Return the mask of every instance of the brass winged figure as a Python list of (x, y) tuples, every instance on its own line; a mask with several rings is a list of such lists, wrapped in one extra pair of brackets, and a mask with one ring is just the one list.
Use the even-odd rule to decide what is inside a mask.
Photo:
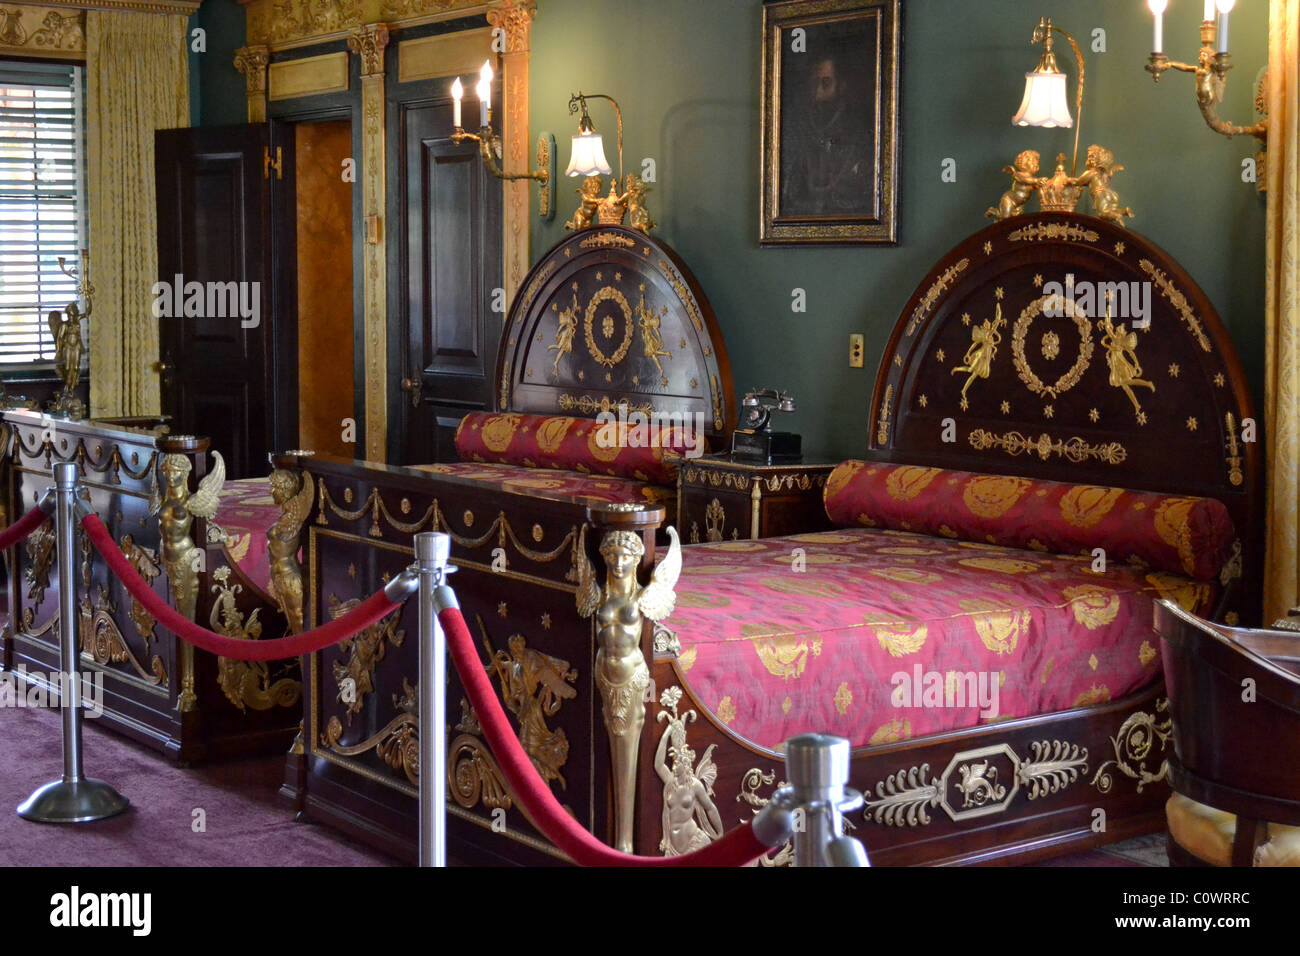
[(161, 487), (156, 482), (150, 503), (150, 514), (158, 514), (160, 523), (161, 561), (168, 575), (177, 609), (188, 619), (194, 620), (198, 588), (198, 575), (202, 560), (202, 549), (196, 545), (190, 534), (194, 518), (201, 517), (210, 521), (217, 515), (226, 471), (223, 458), (219, 452), (213, 451), (214, 467), (201, 481), (197, 490), (192, 495), (188, 489), (188, 480), (192, 467), (189, 457), (179, 454), (164, 454), (158, 468), (162, 478)]

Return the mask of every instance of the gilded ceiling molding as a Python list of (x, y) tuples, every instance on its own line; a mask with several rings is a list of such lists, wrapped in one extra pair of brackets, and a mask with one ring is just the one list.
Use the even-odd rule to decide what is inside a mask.
[(247, 46), (235, 50), (234, 67), (245, 77), (248, 108), (248, 122), (253, 123), (261, 123), (266, 121), (267, 94), (267, 73), (269, 58), (269, 49), (265, 46)]
[(388, 25), (373, 23), (358, 28), (348, 36), (348, 47), (361, 59), (363, 207), (366, 215), (363, 287), (364, 291), (363, 348), (365, 375), (365, 458), (374, 462), (386, 462), (388, 376), (387, 372), (386, 247), (383, 220), (386, 198), (385, 163), (385, 51), (389, 38)]
[(272, 51), (345, 38), (365, 24), (382, 22), (391, 26), (409, 26), (485, 13), (498, 4), (474, 0), (238, 0), (246, 9), (246, 35), (249, 43), (269, 46)]
[[(531, 169), (529, 150), (529, 44), (531, 24), (536, 14), (536, 3), (531, 0), (507, 0), (502, 5), (486, 12), (491, 27), (504, 31), (505, 50), (501, 58), (505, 122), (502, 131), (506, 169), (513, 171)], [(530, 180), (505, 181), (503, 271), (507, 301), (512, 302), (529, 268)]]
[(197, 11), (200, 5), (200, 0), (42, 0), (39, 6), (45, 8), (57, 8), (84, 12), (88, 10), (121, 11), (183, 15), (187, 17)]
[(70, 10), (64, 13), (45, 6), (7, 5), (0, 9), (0, 55), (12, 55), (58, 59), (84, 59), (86, 50), (84, 10)]

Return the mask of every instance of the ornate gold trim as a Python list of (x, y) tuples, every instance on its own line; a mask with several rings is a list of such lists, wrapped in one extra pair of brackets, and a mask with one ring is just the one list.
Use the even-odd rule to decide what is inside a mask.
[(233, 62), (236, 70), (245, 77), (248, 120), (252, 124), (266, 122), (268, 77), (269, 49), (263, 45), (254, 45), (237, 48)]
[(1099, 239), (1098, 233), (1072, 224), (1062, 223), (1032, 223), (1012, 232), (1007, 238), (1011, 241), (1035, 241), (1064, 240), (1080, 242), (1096, 243)]
[(981, 429), (975, 429), (969, 434), (968, 439), (972, 447), (981, 452), (993, 447), (999, 447), (1012, 456), (1028, 453), (1037, 454), (1043, 461), (1054, 455), (1062, 456), (1072, 463), (1077, 464), (1093, 459), (1112, 465), (1122, 464), (1127, 458), (1128, 452), (1120, 442), (1112, 442), (1102, 445), (1093, 445), (1078, 437), (1073, 437), (1067, 440), (1054, 439), (1044, 431), (1037, 439), (1028, 437), (1017, 431), (1008, 432), (1000, 436)]
[[(1032, 393), (1054, 399), (1073, 388), (1090, 366), (1094, 349), (1091, 319), (1075, 306), (1073, 300), (1055, 296), (1042, 296), (1032, 302), (1023, 310), (1013, 326), (1012, 343), (1013, 364), (1019, 378)], [(1065, 303), (1080, 335), (1079, 351), (1075, 363), (1050, 386), (1046, 385), (1031, 368), (1025, 355), (1025, 340), (1034, 321), (1054, 299)]]
[[(775, 772), (764, 773), (759, 767), (748, 769), (742, 778), (739, 792), (736, 798), (737, 802), (743, 801), (753, 809), (751, 819), (764, 807), (770, 803), (772, 797), (761, 797), (758, 792), (760, 787), (775, 785), (774, 791), (788, 785), (786, 781), (777, 782)], [(792, 866), (794, 861), (793, 845), (792, 840), (787, 840), (785, 844), (773, 854), (766, 854), (759, 858), (758, 862), (761, 867)], [(845, 819), (844, 824), (851, 829), (852, 823)], [(742, 818), (740, 823), (750, 822)]]
[(1225, 460), (1228, 465), (1230, 483), (1235, 487), (1242, 485), (1244, 481), (1244, 475), (1243, 471), (1244, 457), (1238, 442), (1235, 419), (1232, 412), (1228, 412), (1224, 415), (1227, 435)]
[[(1123, 775), (1137, 782), (1136, 789), (1140, 794), (1144, 786), (1164, 780), (1168, 770), (1168, 760), (1163, 758), (1155, 771), (1148, 770), (1146, 764), (1147, 758), (1164, 753), (1172, 734), (1172, 719), (1168, 718), (1161, 722), (1157, 722), (1157, 714), (1167, 712), (1169, 704), (1167, 697), (1156, 700), (1155, 714), (1139, 711), (1132, 714), (1123, 722), (1116, 735), (1110, 738), (1115, 757), (1099, 767), (1091, 782), (1102, 793), (1108, 793), (1113, 787), (1114, 779), (1110, 771), (1112, 767), (1119, 770)], [(1160, 744), (1158, 753), (1152, 754), (1157, 740)]]
[(886, 446), (889, 440), (891, 404), (893, 393), (894, 384), (888, 384), (882, 400), (877, 423), (877, 446)]
[(1203, 351), (1207, 353), (1212, 352), (1212, 346), (1188, 301), (1163, 271), (1155, 267), (1151, 261), (1144, 258), (1139, 260), (1139, 266), (1143, 272), (1149, 275), (1161, 293), (1167, 298)]
[[(66, 14), (50, 9), (51, 4), (31, 5), (7, 5), (0, 9), (0, 54), (55, 59), (83, 59), (86, 52), (85, 23), (85, 8), (95, 4), (80, 5)], [(190, 9), (198, 7), (197, 3), (184, 5)]]
[(946, 269), (928, 288), (912, 314), (905, 332), (905, 336), (911, 337), (928, 317), (938, 299), (969, 265), (969, 258), (963, 258)]
[[(260, 711), (296, 705), (301, 698), (301, 682), (295, 679), (283, 677), (271, 682), (269, 662), (239, 660), (218, 656), (218, 684), (229, 701), (243, 713), (248, 708)], [(227, 584), (231, 573), (230, 566), (222, 566), (212, 574), (216, 582), (210, 589), (216, 596), (210, 611), (209, 620), (212, 629), (232, 639), (253, 641), (260, 638), (262, 626), (258, 617), (261, 607), (255, 608), (247, 618), (238, 610), (236, 599), (243, 586)]]
[(611, 401), (608, 396), (602, 396), (599, 401), (586, 395), (579, 397), (564, 393), (557, 398), (557, 403), (561, 409), (567, 411), (576, 408), (580, 410), (585, 414), (590, 415), (598, 411), (609, 413), (624, 407), (628, 412), (635, 411), (651, 416), (655, 414), (654, 406), (649, 402), (633, 405), (625, 399)]

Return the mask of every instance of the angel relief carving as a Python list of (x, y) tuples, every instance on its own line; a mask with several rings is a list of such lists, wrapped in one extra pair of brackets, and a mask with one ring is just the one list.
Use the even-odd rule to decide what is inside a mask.
[(643, 588), (637, 583), (636, 570), (645, 551), (639, 534), (628, 531), (607, 532), (599, 548), (606, 565), (605, 587), (599, 586), (594, 568), (586, 555), (586, 526), (581, 530), (575, 556), (578, 575), (577, 609), (582, 617), (596, 616), (598, 649), (595, 664), (595, 682), (603, 701), (604, 724), (610, 739), (612, 755), (617, 849), (631, 853), (637, 755), (645, 714), (645, 696), (650, 684), (650, 673), (640, 646), (644, 617), (656, 622), (667, 618), (675, 607), (675, 586), (682, 568), (680, 544), (675, 528), (667, 527), (671, 543), (667, 554), (653, 572), (651, 582)]
[[(713, 799), (718, 769), (711, 756), (717, 744), (711, 744), (696, 765), (694, 751), (687, 743), (686, 723), (696, 720), (696, 712), (690, 709), (679, 715), (676, 707), (684, 693), (680, 687), (671, 687), (662, 692), (657, 720), (668, 721), (660, 740), (655, 758), (655, 768), (664, 785), (662, 820), (664, 834), (658, 847), (668, 856), (682, 855), (702, 848), (723, 835), (723, 822)], [(671, 770), (665, 756), (671, 759)]]
[(509, 653), (491, 650), (491, 664), (498, 677), (507, 709), (518, 717), (520, 742), (540, 775), (548, 782), (558, 780), (562, 788), (568, 786), (561, 771), (567, 761), (570, 746), (564, 729), (551, 730), (545, 719), (557, 714), (563, 702), (575, 698), (578, 692), (572, 685), (577, 678), (577, 671), (570, 668), (568, 662), (527, 647), (524, 636), (516, 634), (508, 638)]
[(195, 544), (190, 534), (194, 518), (201, 517), (210, 520), (216, 517), (226, 472), (223, 458), (219, 452), (213, 451), (214, 468), (200, 482), (198, 490), (191, 494), (188, 489), (188, 480), (192, 465), (188, 457), (180, 454), (163, 454), (159, 467), (162, 478), (162, 488), (156, 484), (150, 503), (150, 515), (159, 515), (161, 540), (161, 562), (168, 576), (173, 597), (178, 611), (190, 620), (194, 619), (197, 599), (201, 548)]

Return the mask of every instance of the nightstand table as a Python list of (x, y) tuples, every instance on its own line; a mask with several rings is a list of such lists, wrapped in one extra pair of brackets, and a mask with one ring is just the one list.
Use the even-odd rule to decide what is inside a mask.
[(679, 465), (677, 529), (685, 543), (763, 538), (825, 530), (831, 527), (823, 506), (823, 492), (827, 478), (838, 462), (813, 459), (791, 464), (765, 465), (733, 459), (728, 453), (685, 460)]

